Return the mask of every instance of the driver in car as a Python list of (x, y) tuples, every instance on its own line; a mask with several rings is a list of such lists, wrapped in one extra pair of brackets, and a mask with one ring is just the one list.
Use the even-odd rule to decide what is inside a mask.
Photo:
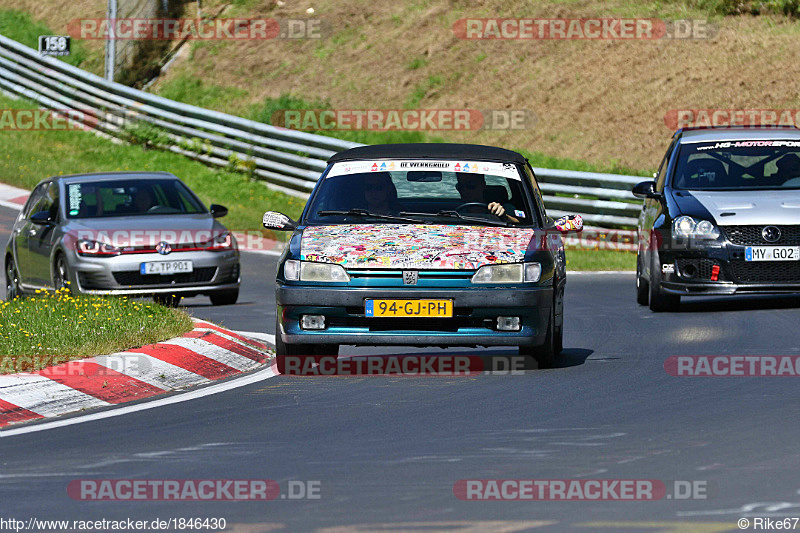
[[(486, 188), (486, 182), (483, 174), (461, 173), (457, 173), (457, 183), (456, 187), (464, 203), (477, 203), (486, 204), (486, 200), (484, 196)], [(493, 214), (502, 220), (515, 224), (519, 224), (519, 219), (509, 215), (506, 207), (497, 202), (490, 202), (485, 206), (489, 213)]]

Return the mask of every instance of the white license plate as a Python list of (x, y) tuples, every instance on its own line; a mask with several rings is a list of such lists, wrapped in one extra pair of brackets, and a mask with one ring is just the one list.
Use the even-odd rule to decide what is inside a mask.
[(155, 274), (166, 275), (182, 273), (188, 273), (193, 271), (193, 266), (192, 261), (185, 260), (183, 261), (172, 261), (150, 262), (140, 263), (140, 273), (144, 275), (151, 274)]
[(786, 246), (755, 246), (753, 247), (747, 247), (745, 251), (745, 261), (795, 261), (800, 260), (800, 247)]

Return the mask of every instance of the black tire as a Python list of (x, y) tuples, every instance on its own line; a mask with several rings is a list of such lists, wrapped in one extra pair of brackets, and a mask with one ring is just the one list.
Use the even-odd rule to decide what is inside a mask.
[(680, 301), (680, 295), (669, 294), (662, 291), (660, 281), (658, 274), (660, 270), (652, 266), (649, 287), (649, 307), (652, 312), (661, 312), (674, 311), (679, 307)]
[(182, 299), (182, 296), (178, 295), (170, 294), (157, 294), (153, 296), (154, 302), (167, 307), (177, 307)]
[[(555, 321), (554, 330), (554, 356), (556, 357), (562, 353), (563, 349), (563, 328), (564, 320), (563, 307), (564, 289), (563, 287), (558, 291), (557, 298), (561, 306), (561, 313)], [(555, 301), (553, 305), (557, 305)]]
[(239, 294), (239, 288), (231, 290), (221, 291), (212, 293), (209, 295), (212, 305), (216, 306), (221, 305), (233, 305), (237, 302)]
[(637, 293), (636, 300), (639, 305), (645, 306), (649, 304), (649, 283), (643, 276), (641, 269), (641, 264), (637, 253), (637, 268), (636, 285)]
[(284, 343), (281, 336), (281, 330), (279, 321), (276, 315), (275, 342), (276, 364), (278, 372), (285, 375), (285, 358), (288, 356), (295, 356), (302, 355), (302, 345)]
[(542, 345), (536, 346), (520, 346), (519, 351), (520, 355), (532, 358), (536, 361), (538, 369), (548, 369), (553, 367), (555, 363), (556, 349), (556, 341), (554, 331), (555, 314), (553, 312), (548, 323), (548, 329), (545, 341)]
[(9, 301), (22, 296), (22, 292), (19, 283), (19, 276), (13, 260), (14, 259), (8, 258), (5, 269), (6, 287), (6, 292), (5, 299)]
[(64, 289), (69, 292), (70, 290), (70, 275), (69, 268), (67, 265), (66, 260), (64, 255), (59, 253), (54, 263), (52, 282), (53, 287), (56, 291)]

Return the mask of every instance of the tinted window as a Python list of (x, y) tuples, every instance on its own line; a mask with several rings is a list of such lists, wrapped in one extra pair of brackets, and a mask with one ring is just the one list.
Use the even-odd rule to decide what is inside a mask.
[(700, 190), (773, 189), (800, 189), (800, 142), (796, 141), (734, 141), (686, 144), (681, 145), (678, 163), (674, 174), (673, 185), (677, 189)]
[(24, 207), (23, 212), (23, 217), (28, 218), (35, 213), (34, 209), (40, 202), (48, 186), (48, 183), (44, 183), (37, 186), (31, 194), (28, 199)]
[[(525, 194), (522, 181), (515, 172), (513, 177), (488, 174), (442, 171), (387, 171), (383, 172), (364, 172), (326, 177), (313, 197), (306, 212), (308, 222), (328, 224), (351, 222), (342, 215), (320, 214), (320, 211), (347, 211), (353, 209), (361, 209), (380, 214), (420, 213), (429, 215), (428, 220), (439, 212), (458, 209), (460, 214), (473, 218), (487, 217), (487, 210), (477, 205), (462, 207), (466, 203), (487, 205), (492, 202), (501, 203), (508, 215), (516, 217), (523, 226), (538, 223), (537, 216)], [(427, 218), (422, 215), (409, 215), (422, 221)], [(464, 223), (480, 223), (479, 220)]]
[(70, 183), (66, 186), (67, 202), (68, 218), (88, 218), (177, 214), (193, 214), (206, 212), (205, 208), (195, 195), (178, 180), (166, 179), (162, 180), (117, 180)]

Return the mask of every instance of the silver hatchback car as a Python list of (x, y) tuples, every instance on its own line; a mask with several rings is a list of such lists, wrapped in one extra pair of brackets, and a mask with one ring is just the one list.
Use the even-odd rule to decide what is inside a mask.
[(240, 257), (235, 237), (216, 219), (228, 213), (225, 207), (213, 203), (208, 210), (193, 192), (173, 174), (160, 172), (144, 173), (127, 172), (62, 176), (45, 179), (36, 186), (14, 224), (5, 255), (6, 299), (41, 289), (59, 289), (67, 286), (74, 293), (117, 295), (151, 295), (157, 302), (176, 306), (182, 297), (208, 295), (214, 305), (233, 305), (238, 297), (240, 282)]

